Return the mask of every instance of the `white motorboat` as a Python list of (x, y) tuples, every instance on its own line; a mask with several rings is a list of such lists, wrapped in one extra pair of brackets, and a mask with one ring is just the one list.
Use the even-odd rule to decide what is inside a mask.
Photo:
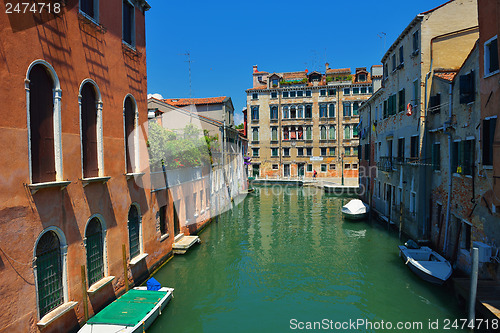
[(111, 332), (130, 333), (142, 333), (148, 328), (160, 314), (172, 297), (174, 288), (161, 287), (156, 290), (150, 290), (146, 287), (137, 287), (130, 290), (87, 321), (87, 323), (77, 332), (82, 333), (107, 333)]
[(362, 201), (358, 199), (354, 199), (342, 207), (342, 213), (345, 218), (352, 220), (359, 220), (364, 219), (367, 217), (369, 210), (369, 206), (362, 202)]
[(446, 259), (439, 254), (428, 247), (424, 246), (419, 248), (408, 248), (408, 242), (404, 245), (399, 246), (401, 256), (406, 265), (410, 268), (411, 271), (424, 280), (432, 283), (441, 285), (448, 280), (452, 273), (452, 266)]

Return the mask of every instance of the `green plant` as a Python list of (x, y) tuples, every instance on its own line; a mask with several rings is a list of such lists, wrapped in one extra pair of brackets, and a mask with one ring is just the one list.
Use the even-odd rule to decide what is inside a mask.
[(304, 79), (296, 80), (284, 80), (280, 81), (280, 85), (287, 85), (302, 84), (307, 83), (307, 78), (302, 78)]
[(210, 136), (208, 131), (203, 131), (203, 135), (201, 135), (202, 131), (191, 124), (187, 125), (183, 130), (183, 135), (178, 137), (175, 132), (164, 128), (155, 122), (151, 122), (149, 126), (148, 148), (150, 165), (153, 170), (160, 170), (163, 163), (166, 169), (172, 169), (186, 167), (194, 167), (208, 165), (213, 163), (212, 152), (219, 152), (218, 136)]

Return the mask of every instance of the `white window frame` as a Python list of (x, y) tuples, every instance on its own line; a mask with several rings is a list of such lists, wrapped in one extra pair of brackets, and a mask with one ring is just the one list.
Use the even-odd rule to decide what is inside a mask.
[(131, 161), (132, 165), (133, 173), (140, 173), (139, 144), (139, 115), (137, 103), (135, 97), (130, 93), (125, 96), (123, 103), (123, 125), (124, 137), (125, 167), (125, 174), (127, 174), (127, 168), (128, 146), (127, 148), (126, 143), (125, 112), (125, 102), (128, 97), (130, 97), (134, 103), (135, 107), (134, 118), (134, 128), (133, 132), (134, 150), (134, 159), (135, 160)]
[[(93, 218), (97, 218), (99, 221), (101, 225), (102, 230), (103, 250), (103, 265), (104, 277), (100, 280), (99, 281), (101, 281), (106, 278), (109, 277), (108, 258), (107, 243), (107, 226), (104, 217), (100, 214), (95, 214), (91, 215), (88, 219), (86, 225), (85, 225), (83, 242), (85, 250), (85, 254), (87, 254), (86, 232), (89, 223)], [(89, 290), (91, 286), (89, 284)]]
[(41, 65), (45, 67), (54, 83), (53, 94), (53, 118), (54, 140), (54, 153), (56, 177), (55, 176), (56, 181), (63, 181), (63, 169), (62, 146), (61, 103), (62, 92), (59, 79), (53, 67), (46, 61), (42, 59), (39, 59), (32, 62), (29, 66), (26, 74), (25, 81), (26, 100), (27, 118), (28, 148), (29, 167), (30, 183), (33, 184), (32, 163), (31, 136), (30, 109), (30, 91), (29, 82), (30, 84), (29, 76), (33, 67), (37, 65)]
[(98, 25), (99, 25), (99, 0), (92, 0), (94, 5), (94, 17), (91, 16), (81, 10), (81, 4), (82, 0), (79, 0), (79, 13), (83, 15), (85, 17), (92, 21)]
[(89, 78), (83, 80), (81, 84), (79, 89), (78, 102), (79, 106), (80, 128), (80, 134), (81, 156), (81, 163), (82, 179), (84, 179), (84, 175), (83, 154), (84, 156), (82, 137), (83, 139), (82, 116), (82, 94), (81, 94), (83, 86), (87, 83), (90, 83), (94, 87), (96, 94), (96, 101), (97, 117), (96, 121), (97, 141), (97, 152), (98, 174), (99, 178), (104, 176), (103, 135), (103, 129), (102, 114), (103, 104), (101, 96), (100, 90), (96, 82)]
[[(50, 231), (55, 232), (59, 240), (60, 244), (60, 250), (62, 265), (62, 274), (63, 296), (63, 305), (69, 301), (68, 284), (67, 261), (67, 256), (68, 244), (65, 236), (63, 231), (59, 228), (54, 226), (50, 226), (42, 231), (35, 242), (33, 252), (33, 269), (35, 285), (36, 296), (37, 314), (38, 322), (42, 319), (40, 316), (40, 311), (38, 285), (37, 275), (36, 256), (36, 252), (38, 244), (42, 236), (46, 233)], [(49, 312), (48, 314), (57, 309), (57, 308)]]
[[(259, 127), (252, 127), (252, 141), (259, 141), (260, 138)], [(254, 130), (255, 129), (257, 129), (257, 140), (254, 140), (254, 134), (253, 136)]]
[[(486, 72), (488, 71), (489, 63), (490, 59), (488, 49), (489, 43), (490, 45), (492, 41), (497, 40), (497, 44), (498, 42), (497, 34), (484, 43), (484, 78), (486, 78), (490, 76), (492, 76), (500, 72), (500, 65), (496, 71), (490, 72)], [(500, 60), (500, 53), (499, 56), (499, 62)]]
[(123, 43), (131, 48), (135, 50), (136, 44), (136, 27), (135, 29), (136, 24), (135, 9), (135, 5), (133, 1), (129, 0), (123, 0), (122, 3), (122, 8), (124, 2), (126, 2), (130, 4), (133, 8), (132, 12), (132, 16), (131, 37), (131, 44), (123, 40), (123, 27), (124, 21), (123, 12), (123, 7), (122, 9), (121, 13), (122, 17), (122, 34), (121, 38)]
[[(144, 252), (143, 230), (142, 229), (142, 215), (141, 211), (140, 206), (137, 202), (132, 202), (129, 207), (127, 211), (127, 242), (130, 243), (130, 237), (128, 223), (128, 216), (131, 206), (135, 206), (137, 210), (138, 214), (139, 234), (139, 247), (140, 253), (134, 257), (129, 257), (129, 264), (133, 266), (134, 265), (146, 257), (148, 254)], [(128, 250), (130, 256), (130, 247)], [(180, 224), (180, 219), (179, 222)]]

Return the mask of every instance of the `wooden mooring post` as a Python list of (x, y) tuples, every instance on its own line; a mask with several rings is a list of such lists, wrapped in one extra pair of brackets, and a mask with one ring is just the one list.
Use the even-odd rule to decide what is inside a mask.
[(128, 291), (129, 289), (128, 272), (127, 261), (126, 252), (126, 248), (125, 244), (122, 244), (123, 265), (124, 272), (124, 276), (125, 290)]
[(88, 309), (87, 290), (86, 273), (86, 269), (85, 265), (82, 265), (81, 267), (82, 291), (83, 297), (82, 295), (84, 311), (84, 316), (85, 322), (87, 322), (89, 318)]

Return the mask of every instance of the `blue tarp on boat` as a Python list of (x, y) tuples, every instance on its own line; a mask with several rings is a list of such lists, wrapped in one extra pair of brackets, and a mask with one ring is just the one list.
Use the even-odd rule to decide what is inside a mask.
[(147, 290), (157, 291), (161, 288), (161, 284), (155, 279), (154, 278), (150, 278), (147, 282)]

